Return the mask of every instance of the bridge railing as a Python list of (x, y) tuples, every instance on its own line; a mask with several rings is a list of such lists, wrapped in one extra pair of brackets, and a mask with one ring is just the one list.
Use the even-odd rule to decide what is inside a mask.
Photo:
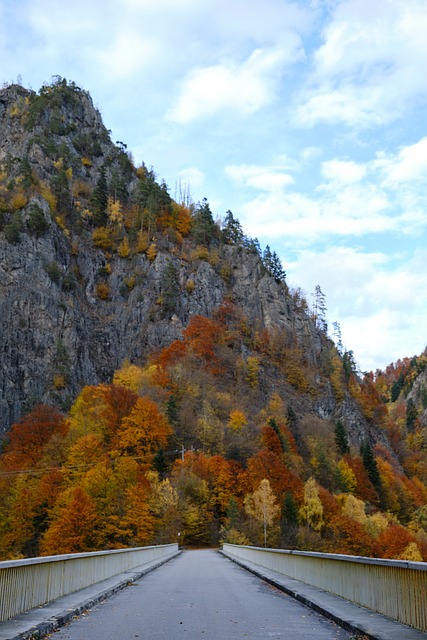
[(50, 556), (0, 562), (0, 622), (36, 607), (89, 586), (118, 574), (157, 561), (165, 560), (178, 552), (178, 544), (165, 545), (87, 553)]
[(327, 591), (362, 606), (423, 631), (427, 631), (427, 563), (310, 552), (268, 549), (228, 544), (223, 544), (223, 551), (243, 564), (247, 562), (252, 563)]

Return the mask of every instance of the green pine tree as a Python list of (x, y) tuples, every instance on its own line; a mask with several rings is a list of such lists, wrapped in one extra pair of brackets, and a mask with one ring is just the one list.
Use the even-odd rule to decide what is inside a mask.
[(338, 452), (343, 455), (350, 453), (350, 449), (347, 432), (344, 426), (340, 420), (338, 420), (335, 425), (335, 431), (334, 429), (335, 437), (335, 441)]
[(96, 226), (104, 226), (108, 220), (107, 208), (108, 204), (108, 187), (105, 167), (104, 166), (100, 169), (98, 181), (93, 191), (90, 204), (92, 209), (94, 222)]

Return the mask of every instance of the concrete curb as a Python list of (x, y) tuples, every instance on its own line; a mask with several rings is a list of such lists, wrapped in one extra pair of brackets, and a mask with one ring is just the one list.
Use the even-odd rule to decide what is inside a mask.
[(219, 550), (222, 555), (305, 605), (333, 621), (357, 637), (361, 637), (371, 640), (427, 640), (427, 633), (418, 630), (376, 613), (366, 608), (350, 602), (320, 589), (278, 573), (269, 570), (249, 562), (244, 561)]
[(56, 630), (84, 612), (142, 577), (180, 554), (181, 549), (167, 557), (117, 575), (79, 591), (60, 598), (47, 604), (19, 615), (14, 618), (0, 623), (0, 640), (34, 640), (42, 638)]

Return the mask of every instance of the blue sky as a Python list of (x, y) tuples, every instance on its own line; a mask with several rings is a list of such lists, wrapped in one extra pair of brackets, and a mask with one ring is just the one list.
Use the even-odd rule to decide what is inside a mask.
[(91, 94), (115, 140), (125, 141), (135, 160), (154, 167), (159, 179), (165, 178), (173, 197), (178, 183), (189, 185), (194, 202), (207, 196), (215, 217), (222, 217), (229, 208), (241, 222), (246, 233), (275, 250), (282, 259), (289, 285), (302, 288), (308, 299), (318, 283), (325, 295), (329, 323), (339, 321), (345, 347), (352, 350), (362, 370), (381, 368), (399, 358), (422, 353), (427, 343), (427, 188), (427, 0), (94, 0), (0, 0), (0, 83), (21, 79), (24, 85), (37, 90), (55, 74), (73, 80)]

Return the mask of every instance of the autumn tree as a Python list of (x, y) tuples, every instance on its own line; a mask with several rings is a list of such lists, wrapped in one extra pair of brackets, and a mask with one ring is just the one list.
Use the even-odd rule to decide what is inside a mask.
[(51, 438), (56, 434), (60, 437), (64, 437), (67, 431), (67, 426), (63, 416), (56, 408), (42, 404), (36, 406), (31, 412), (26, 415), (18, 422), (12, 425), (1, 463), (2, 468), (16, 469), (29, 468), (33, 467), (42, 459), (44, 450)]
[(64, 504), (56, 508), (50, 525), (43, 537), (41, 545), (41, 555), (52, 555), (92, 551), (98, 549), (98, 518), (94, 502), (80, 486), (71, 489), (65, 497)]
[(299, 512), (300, 517), (302, 521), (306, 522), (309, 527), (316, 531), (320, 531), (322, 528), (324, 523), (323, 514), (323, 506), (319, 496), (318, 486), (314, 478), (312, 477), (306, 481), (304, 488), (304, 493), (303, 504)]
[(123, 418), (119, 429), (117, 433), (117, 444), (121, 450), (131, 455), (144, 457), (152, 454), (161, 447), (166, 445), (168, 437), (171, 433), (171, 429), (165, 417), (160, 411), (156, 403), (145, 397), (139, 397), (136, 401), (129, 415)]
[(280, 508), (276, 501), (276, 497), (271, 488), (269, 480), (264, 478), (260, 483), (258, 488), (253, 494), (249, 494), (245, 499), (245, 509), (247, 513), (263, 525), (264, 548), (267, 546), (267, 527), (271, 527), (278, 514)]
[(155, 524), (155, 519), (150, 506), (146, 490), (143, 484), (136, 484), (130, 486), (126, 491), (126, 500), (124, 520), (124, 525), (131, 527), (130, 543), (134, 546), (140, 546), (145, 545), (151, 541), (153, 537)]

